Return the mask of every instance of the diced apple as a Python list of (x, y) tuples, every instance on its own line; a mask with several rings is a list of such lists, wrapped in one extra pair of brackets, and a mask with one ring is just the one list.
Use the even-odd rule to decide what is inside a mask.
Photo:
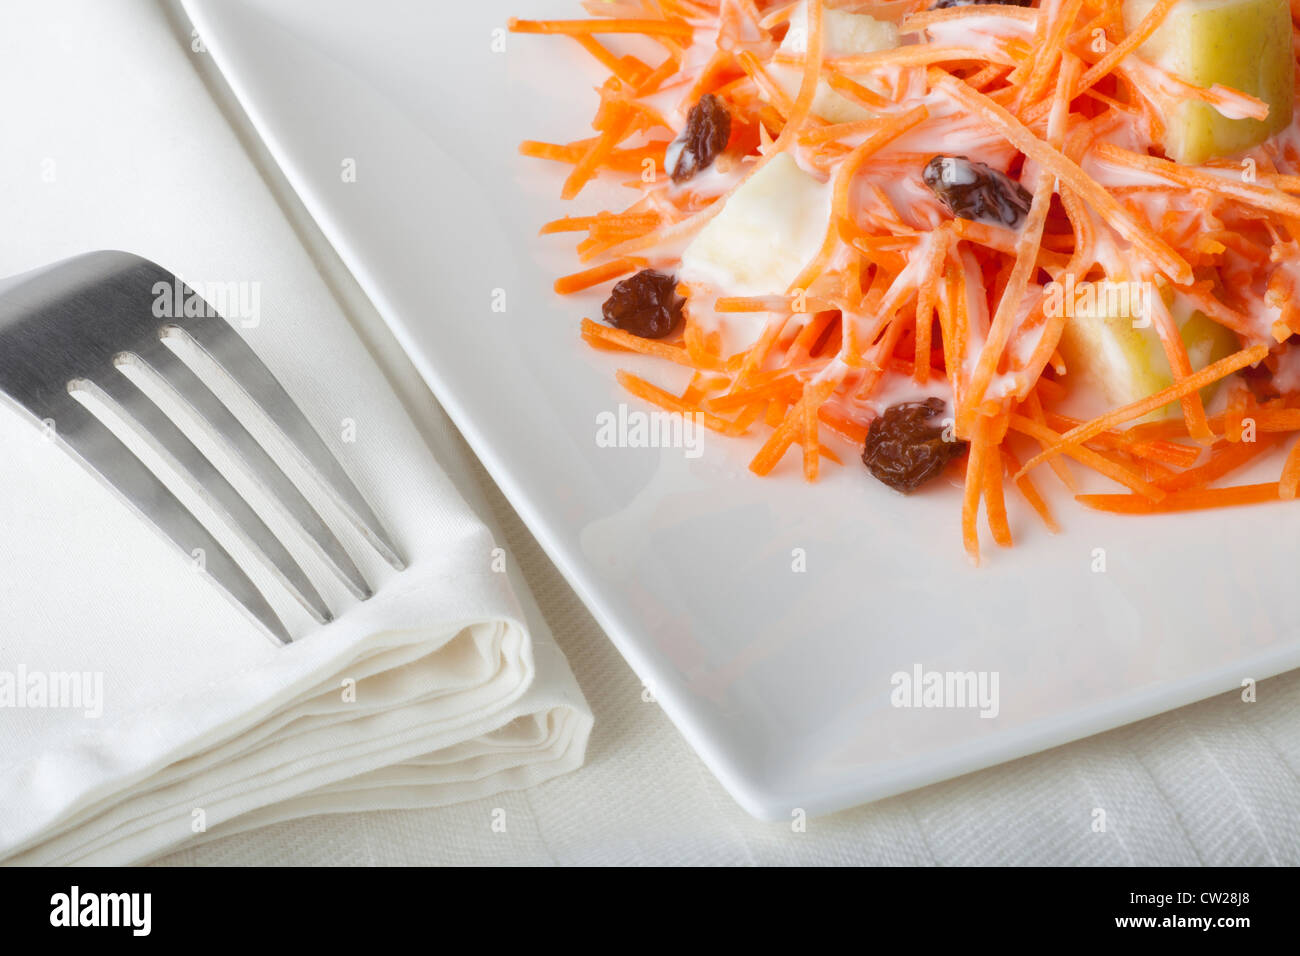
[(1079, 310), (1067, 320), (1058, 348), (1065, 362), (1070, 390), (1083, 399), (1098, 398), (1107, 406), (1122, 406), (1167, 386), (1168, 368), (1160, 369), (1164, 360), (1159, 341), (1153, 330), (1136, 328), (1131, 315)]
[[(1205, 102), (1181, 102), (1166, 119), (1164, 150), (1173, 160), (1196, 165), (1215, 157), (1231, 156), (1257, 145), (1287, 126), (1292, 120), (1295, 62), (1292, 44), (1292, 21), (1288, 0), (1180, 0), (1148, 41), (1139, 48), (1138, 54), (1194, 86), (1208, 88), (1217, 83), (1256, 97), (1270, 104), (1266, 120), (1227, 118)], [(1123, 11), (1126, 29), (1132, 30), (1152, 8), (1156, 0), (1125, 0)]]
[[(1181, 336), (1190, 358), (1193, 369), (1199, 369), (1227, 357), (1239, 349), (1239, 344), (1235, 334), (1200, 311), (1194, 311), (1180, 327)], [(1203, 389), (1203, 394), (1210, 394)]]
[[(1121, 297), (1107, 297), (1098, 293), (1096, 306), (1077, 308), (1067, 322), (1058, 348), (1067, 367), (1067, 380), (1072, 398), (1062, 411), (1088, 418), (1110, 408), (1132, 403), (1172, 385), (1174, 380), (1157, 331), (1151, 326), (1135, 327), (1131, 310), (1109, 310), (1101, 303), (1122, 301)], [(1178, 323), (1193, 369), (1199, 369), (1232, 353), (1237, 348), (1236, 335), (1197, 310)], [(1178, 412), (1177, 402), (1144, 416), (1140, 421), (1157, 420)], [(1215, 391), (1213, 385), (1202, 390), (1202, 398), (1207, 401)]]
[[(844, 55), (873, 52), (893, 48), (899, 45), (899, 34), (896, 24), (861, 14), (854, 14), (827, 8), (823, 13), (823, 55)], [(811, 109), (814, 114), (829, 122), (836, 123), (854, 121), (869, 118), (871, 113), (837, 92), (822, 79), (818, 86)], [(782, 52), (796, 54), (806, 53), (808, 36), (806, 3), (801, 3), (790, 18), (788, 31), (780, 47)], [(769, 69), (773, 78), (792, 99), (798, 95), (803, 74), (796, 68), (777, 64)]]
[(781, 153), (771, 160), (727, 199), (725, 207), (705, 226), (682, 253), (680, 275), (685, 282), (700, 282), (729, 295), (782, 295), (821, 248), (830, 218), (831, 188), (802, 170), (788, 153)]

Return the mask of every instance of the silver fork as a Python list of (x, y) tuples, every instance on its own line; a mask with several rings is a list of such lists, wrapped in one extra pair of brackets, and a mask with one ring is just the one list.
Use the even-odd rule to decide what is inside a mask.
[(151, 370), (171, 394), (205, 422), (233, 449), (261, 488), (306, 535), (306, 539), (356, 597), (366, 600), (373, 590), (326, 523), (275, 461), (201, 378), (162, 342), (165, 335), (183, 334), (224, 369), (245, 394), (266, 413), (286, 437), (299, 463), (316, 477), (345, 516), (390, 565), (400, 570), (405, 566), (394, 543), (346, 472), (272, 373), (227, 322), (208, 307), (201, 316), (154, 316), (159, 282), (172, 289), (179, 281), (171, 272), (143, 258), (124, 252), (104, 251), (86, 254), (0, 281), (0, 392), (52, 431), (59, 443), (187, 555), (201, 547), (207, 574), (279, 642), (289, 643), (292, 636), (253, 581), (195, 516), (114, 433), (72, 395), (78, 390), (115, 404), (147, 442), (228, 525), (320, 624), (333, 619), (330, 610), (290, 552), (228, 481), (165, 413), (120, 368), (131, 363)]

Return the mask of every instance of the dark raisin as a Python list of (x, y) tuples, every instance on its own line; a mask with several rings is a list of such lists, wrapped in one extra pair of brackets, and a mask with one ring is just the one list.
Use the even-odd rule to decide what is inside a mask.
[(705, 94), (689, 111), (685, 129), (669, 149), (669, 154), (676, 150), (677, 155), (670, 174), (674, 182), (679, 183), (686, 181), (712, 164), (716, 156), (726, 148), (731, 132), (731, 116), (719, 99), (712, 94)]
[(1032, 0), (936, 0), (929, 9), (939, 9), (978, 4), (998, 4), (1028, 7), (1032, 5)]
[(1023, 224), (1033, 198), (1017, 181), (985, 164), (971, 161), (963, 156), (941, 156), (930, 158), (923, 170), (923, 180), (948, 208), (955, 217), (1014, 229)]
[(675, 277), (648, 268), (617, 283), (603, 306), (603, 316), (610, 325), (640, 337), (652, 339), (662, 338), (670, 334), (681, 319), (684, 301), (676, 292), (677, 283)]
[(941, 398), (932, 397), (920, 402), (909, 402), (893, 405), (871, 423), (866, 439), (862, 459), (874, 477), (893, 488), (906, 494), (940, 474), (949, 461), (965, 452), (967, 444), (964, 440), (944, 440), (944, 426), (930, 421), (943, 413), (947, 405)]

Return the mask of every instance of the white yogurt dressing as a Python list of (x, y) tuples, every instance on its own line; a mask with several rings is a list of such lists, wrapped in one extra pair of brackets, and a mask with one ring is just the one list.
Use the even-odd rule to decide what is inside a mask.
[(891, 406), (905, 402), (919, 402), (931, 397), (940, 397), (946, 402), (944, 415), (952, 416), (952, 389), (947, 380), (941, 376), (932, 376), (926, 385), (917, 384), (913, 377), (908, 375), (888, 375), (883, 377), (880, 383), (870, 397), (860, 404), (870, 409), (878, 416)]
[[(670, 179), (666, 188), (672, 196), (681, 197), (689, 194), (694, 196), (697, 202), (710, 200), (727, 194), (740, 182), (752, 167), (750, 162), (736, 162), (724, 171), (719, 169), (719, 163), (715, 161), (707, 168), (698, 172), (689, 179), (681, 183), (674, 182)], [(671, 171), (675, 165), (675, 156), (671, 147), (666, 154), (665, 167)]]
[(721, 294), (714, 286), (693, 286), (693, 294), (684, 309), (688, 319), (707, 335), (717, 333), (721, 341), (720, 354), (727, 357), (749, 350), (758, 339), (768, 324), (784, 317), (780, 314), (767, 312), (733, 313), (720, 313), (714, 310), (713, 304)]
[[(861, 224), (875, 231), (890, 232), (897, 221), (870, 186), (876, 185), (908, 227), (919, 230), (920, 238), (899, 281), (906, 281), (925, 258), (936, 225), (949, 215), (921, 178), (921, 170), (889, 163), (891, 155), (961, 155), (1006, 172), (1019, 152), (942, 91), (925, 91), (924, 71), (890, 65), (855, 79), (895, 98), (902, 107), (925, 103), (930, 119), (885, 147), (859, 174), (852, 203)], [(649, 254), (658, 262), (680, 261), (678, 275), (697, 289), (686, 310), (703, 332), (720, 334), (724, 356), (748, 350), (771, 322), (804, 323), (811, 317), (761, 313), (717, 313), (711, 306), (718, 296), (782, 294), (820, 247), (807, 237), (823, 234), (829, 215), (834, 170), (831, 182), (823, 182), (811, 218), (822, 226), (809, 229), (806, 214), (792, 227), (791, 211), (748, 210), (744, 231), (747, 243), (789, 243), (797, 231), (799, 254), (760, 274), (745, 274), (721, 257), (690, 256), (691, 238), (668, 243)], [(1222, 225), (1199, 205), (1190, 209), (1167, 191), (1140, 188), (1169, 185), (1159, 175), (1099, 160), (1091, 149), (1080, 162), (1085, 172), (1105, 188), (1139, 187), (1125, 196), (1157, 227), (1168, 211), (1177, 211), (1206, 232)], [(930, 24), (924, 32), (937, 45), (973, 47), (1002, 58), (1007, 38), (1031, 39), (1036, 26), (1031, 20), (992, 14)], [(908, 376), (886, 373), (866, 403), (840, 395), (830, 402), (857, 420), (897, 403), (939, 395), (951, 401), (949, 382), (938, 377), (922, 388)], [(688, 48), (683, 79), (644, 99), (679, 131), (685, 126), (685, 96), (717, 46), (704, 42)], [(963, 367), (972, 375), (986, 341), (990, 319), (986, 293), (975, 257), (968, 248), (961, 252), (970, 282), (967, 305), (969, 328)], [(714, 164), (685, 183), (656, 187), (661, 197), (679, 200), (688, 193), (701, 205), (733, 190), (751, 168), (748, 161), (722, 171)], [(1089, 210), (1093, 222), (1097, 263), (1110, 277), (1134, 277), (1147, 272), (1129, 245)], [(1025, 362), (1039, 344), (1047, 324), (1017, 338), (1015, 334), (1044, 290), (1032, 284), (1017, 309), (1009, 357), (1014, 365)], [(1300, 157), (1300, 113), (1288, 128), (1263, 147), (1283, 172), (1298, 173), (1293, 158)], [(1176, 85), (1160, 70), (1132, 55), (1123, 65), (1154, 97), (1176, 96)], [(1124, 122), (1096, 138), (1137, 153), (1147, 152), (1146, 130)], [(1262, 294), (1253, 295), (1251, 315), (1258, 341), (1265, 341), (1281, 310), (1266, 303)], [(1300, 390), (1300, 349), (1287, 349), (1276, 379), (1284, 390)], [(795, 146), (786, 153), (799, 169), (820, 181), (826, 174), (812, 163), (812, 149)], [(1014, 393), (1015, 373), (1004, 373), (993, 378), (986, 396), (997, 401)], [(836, 357), (818, 376), (861, 376)], [(844, 314), (844, 322), (864, 331), (875, 326), (877, 317)], [(855, 251), (841, 243), (828, 268), (844, 266)], [(1300, 285), (1299, 257), (1276, 265)], [(666, 168), (673, 169), (682, 145), (675, 141), (667, 151)], [(1231, 119), (1244, 115), (1232, 103), (1218, 110)], [(752, 28), (743, 43), (761, 43), (764, 35)], [(1193, 307), (1178, 296), (1172, 308), (1183, 314)], [(862, 141), (866, 133), (841, 141), (850, 148)], [(1208, 173), (1233, 178), (1237, 171), (1206, 169)], [(713, 228), (727, 213), (725, 208), (700, 233)], [(1026, 177), (1033, 178), (1034, 164), (1026, 163)]]
[(1278, 390), (1285, 394), (1300, 392), (1300, 348), (1289, 345), (1276, 353), (1277, 367), (1273, 375), (1273, 383)]
[(925, 31), (932, 43), (941, 46), (959, 46), (976, 48), (995, 57), (995, 62), (1005, 57), (1004, 46), (1005, 40), (1012, 38), (1031, 40), (1034, 34), (1035, 23), (1027, 19), (992, 14), (988, 16), (968, 16), (929, 24)]

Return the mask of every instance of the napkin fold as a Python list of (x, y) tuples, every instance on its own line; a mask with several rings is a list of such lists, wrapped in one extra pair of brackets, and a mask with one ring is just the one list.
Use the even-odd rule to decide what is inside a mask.
[[(489, 521), (446, 417), (430, 408), (418, 430), (201, 80), (161, 9), (149, 0), (17, 0), (6, 4), (0, 34), (0, 107), (10, 134), (0, 155), (0, 275), (12, 274), (91, 249), (120, 247), (154, 259), (197, 288), (220, 283), (243, 294), (234, 324), (294, 397), (397, 540), (408, 567), (396, 572), (346, 527), (319, 489), (303, 485), (377, 591), (369, 601), (356, 601), (298, 539), (290, 544), (336, 613), (333, 623), (319, 627), (290, 603), (276, 604), (298, 639), (286, 648), (271, 643), (188, 561), (24, 418), (0, 403), (0, 862), (118, 864), (146, 860), (176, 846), (307, 814), (440, 805), (532, 785), (582, 764), (592, 714)], [(274, 447), (275, 433), (242, 408), (254, 430)], [(218, 535), (236, 557), (251, 560), (228, 535)]]

